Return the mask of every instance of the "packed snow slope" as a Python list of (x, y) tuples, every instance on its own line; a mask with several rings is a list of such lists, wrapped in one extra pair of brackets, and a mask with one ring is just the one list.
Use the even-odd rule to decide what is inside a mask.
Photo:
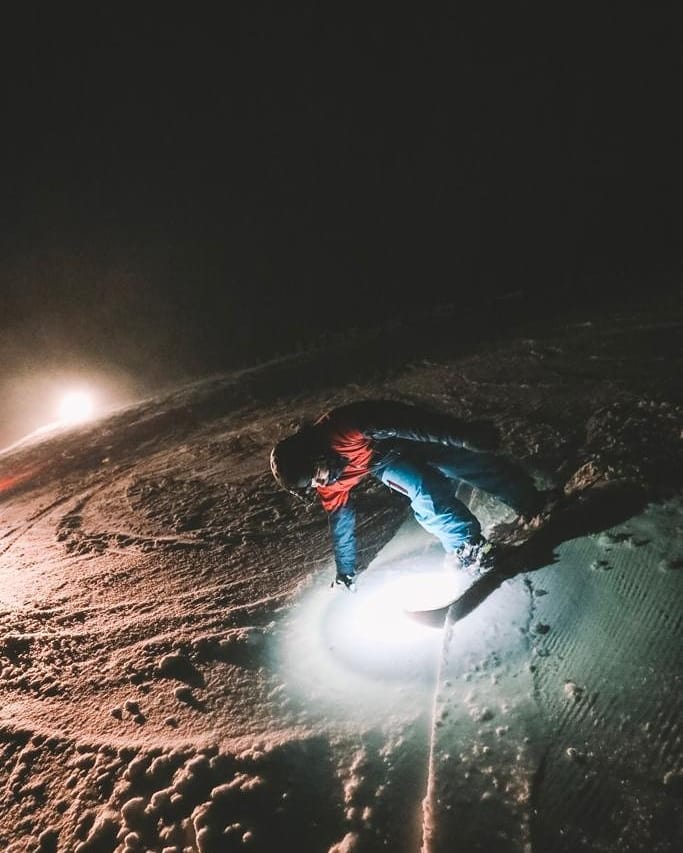
[[(681, 474), (681, 316), (663, 307), (573, 318), (490, 337), (461, 333), (469, 319), (445, 310), (414, 329), (402, 325), (173, 390), (84, 426), (0, 455), (0, 847), (8, 853), (39, 851), (298, 851), (302, 853), (493, 851), (674, 851), (681, 837)], [(317, 504), (301, 504), (275, 486), (267, 464), (271, 445), (301, 421), (339, 403), (373, 396), (429, 404), (464, 418), (490, 419), (499, 429), (502, 452), (526, 465), (541, 484), (623, 484), (613, 511), (557, 542), (551, 560), (506, 580), (464, 618), (437, 629), (409, 624), (392, 604), (398, 586), (419, 598), (442, 581), (440, 548), (414, 523), (401, 499), (374, 483), (359, 487), (363, 572), (356, 597), (330, 587), (333, 571), (326, 516)], [(509, 512), (483, 495), (463, 488), (462, 494), (489, 525)]]

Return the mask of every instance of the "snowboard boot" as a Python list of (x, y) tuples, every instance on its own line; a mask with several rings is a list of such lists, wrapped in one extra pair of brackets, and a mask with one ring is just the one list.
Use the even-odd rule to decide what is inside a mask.
[(461, 546), (446, 554), (446, 565), (465, 572), (474, 579), (484, 576), (494, 569), (497, 550), (497, 546), (481, 536), (479, 539)]

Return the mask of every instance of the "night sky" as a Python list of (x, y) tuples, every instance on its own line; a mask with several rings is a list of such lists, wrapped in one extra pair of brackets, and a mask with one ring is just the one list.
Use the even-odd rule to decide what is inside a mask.
[(319, 334), (373, 325), (443, 303), (481, 304), (484, 324), (494, 296), (516, 292), (531, 305), (589, 304), (679, 287), (681, 267), (681, 26), (674, 4), (444, 4), (438, 13), (428, 5), (399, 9), (398, 4), (272, 4), (220, 3), (220, 13), (198, 7), (95, 5), (75, 16), (60, 5), (5, 15), (2, 30), (2, 191), (0, 205), (0, 383), (63, 368), (118, 371), (140, 387), (254, 362)]

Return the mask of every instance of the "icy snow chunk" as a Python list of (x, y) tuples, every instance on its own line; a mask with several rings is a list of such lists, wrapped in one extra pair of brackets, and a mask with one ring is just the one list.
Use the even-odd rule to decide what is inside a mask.
[(172, 678), (185, 681), (196, 678), (197, 672), (194, 666), (188, 657), (181, 653), (169, 653), (160, 659), (157, 669), (160, 675), (164, 677)]
[(143, 822), (145, 813), (146, 801), (143, 797), (135, 797), (125, 802), (121, 809), (121, 814), (126, 825), (133, 828)]
[(491, 720), (495, 716), (493, 711), (487, 707), (480, 708), (474, 704), (469, 710), (470, 717), (476, 722), (485, 722)]
[(683, 771), (675, 771), (673, 770), (666, 773), (663, 778), (663, 782), (664, 786), (680, 793), (683, 793)]
[(105, 850), (113, 850), (116, 846), (116, 840), (120, 827), (117, 814), (110, 810), (105, 810), (98, 817), (94, 823), (85, 841), (77, 845), (75, 849), (75, 853), (86, 853), (86, 851)]
[(580, 687), (572, 681), (566, 681), (564, 687), (564, 692), (566, 696), (576, 702), (580, 701), (583, 697), (584, 693), (584, 688)]
[(581, 763), (585, 762), (586, 758), (585, 754), (573, 747), (568, 747), (566, 750), (566, 754), (569, 759), (577, 763)]
[(666, 573), (669, 573), (679, 571), (683, 569), (683, 558), (664, 559), (659, 562), (658, 567), (659, 571)]
[(190, 705), (194, 703), (194, 697), (192, 691), (189, 687), (184, 685), (176, 688), (173, 692), (173, 694), (177, 701), (181, 702), (185, 704)]
[(38, 840), (39, 844), (39, 849), (42, 851), (57, 849), (57, 845), (59, 833), (59, 829), (52, 827), (47, 827), (39, 836)]

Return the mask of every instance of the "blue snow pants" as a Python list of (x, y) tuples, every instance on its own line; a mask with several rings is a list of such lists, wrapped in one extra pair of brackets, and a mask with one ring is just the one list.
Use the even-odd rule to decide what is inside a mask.
[(462, 481), (486, 491), (519, 513), (532, 513), (538, 508), (540, 496), (531, 477), (524, 471), (510, 461), (494, 454), (436, 445), (410, 445), (406, 450), (393, 454), (374, 473), (388, 487), (408, 497), (416, 520), (424, 529), (439, 539), (446, 551), (452, 551), (466, 543), (476, 541), (482, 533), (479, 522), (464, 503), (455, 496), (456, 482)]

